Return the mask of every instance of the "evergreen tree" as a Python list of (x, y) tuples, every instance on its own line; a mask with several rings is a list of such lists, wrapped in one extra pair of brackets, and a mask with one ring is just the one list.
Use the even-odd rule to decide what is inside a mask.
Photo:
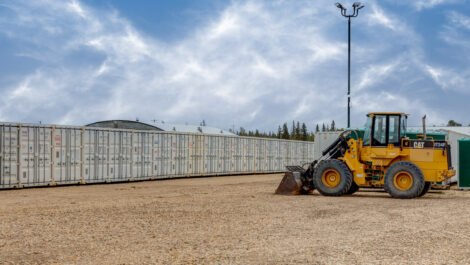
[(447, 126), (450, 127), (458, 127), (462, 126), (462, 124), (457, 122), (453, 120), (449, 120)]
[(322, 132), (325, 132), (326, 130), (325, 124), (323, 122), (322, 127)]
[(296, 140), (300, 140), (301, 138), (301, 129), (299, 121), (297, 121), (295, 131), (295, 138)]
[(333, 131), (337, 130), (336, 129), (335, 125), (335, 121), (333, 120), (331, 124), (330, 130)]
[(305, 123), (302, 123), (302, 125), (301, 132), (302, 130), (301, 140), (306, 141), (308, 140), (308, 134), (307, 127)]
[(284, 123), (282, 132), (282, 136), (281, 139), (289, 139), (290, 137), (287, 124), (288, 123)]
[(319, 126), (317, 123), (316, 126), (315, 132), (318, 133), (320, 131)]
[(308, 140), (310, 141), (314, 141), (315, 139), (315, 135), (312, 131), (312, 133), (310, 133)]
[(240, 130), (238, 135), (241, 136), (246, 136), (246, 130), (242, 127), (240, 127)]
[(254, 135), (256, 137), (260, 137), (260, 134), (258, 129), (256, 129)]
[(278, 127), (278, 131), (277, 138), (280, 139), (281, 139), (282, 134), (282, 130), (280, 124)]
[(292, 127), (290, 135), (290, 139), (296, 139), (294, 138), (295, 136), (295, 130), (296, 132), (295, 127), (295, 122), (293, 119), (292, 123)]

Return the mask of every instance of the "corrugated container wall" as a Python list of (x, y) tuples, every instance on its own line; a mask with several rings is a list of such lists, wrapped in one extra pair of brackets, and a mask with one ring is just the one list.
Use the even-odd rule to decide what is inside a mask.
[(8, 188), (72, 184), (79, 183), (96, 183), (197, 176), (283, 172), (286, 165), (297, 165), (313, 161), (314, 151), (314, 143), (306, 142), (256, 138), (169, 132), (163, 132), (64, 126), (48, 126), (24, 124), (5, 124), (0, 124), (0, 189)]
[(451, 159), (453, 168), (457, 171), (455, 176), (446, 181), (446, 183), (453, 183), (458, 182), (460, 172), (459, 171), (459, 142), (460, 139), (467, 137), (468, 136), (455, 132), (449, 131), (448, 134), (448, 139), (447, 139), (451, 147)]
[(343, 131), (337, 131), (333, 132), (321, 132), (315, 133), (314, 150), (314, 160), (315, 160), (319, 159), (322, 155), (323, 150), (324, 150), (332, 144), (339, 136), (342, 132)]

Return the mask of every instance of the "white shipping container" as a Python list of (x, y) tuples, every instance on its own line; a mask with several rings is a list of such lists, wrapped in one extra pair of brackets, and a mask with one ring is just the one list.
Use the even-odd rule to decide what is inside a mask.
[(451, 146), (451, 158), (452, 166), (456, 171), (456, 175), (446, 181), (446, 183), (451, 183), (458, 182), (459, 176), (459, 145), (458, 143), (459, 139), (468, 138), (468, 135), (467, 135), (452, 131), (448, 131), (448, 135), (447, 136), (449, 143)]
[(322, 155), (323, 150), (324, 150), (332, 144), (339, 136), (342, 132), (343, 131), (337, 131), (333, 132), (321, 132), (315, 133), (314, 152), (314, 160), (315, 160), (319, 159)]
[(56, 185), (113, 182), (189, 176), (224, 175), (239, 173), (283, 172), (286, 165), (296, 165), (313, 160), (314, 144), (310, 142), (288, 141), (284, 140), (184, 133), (144, 131), (68, 126), (51, 126), (24, 124), (5, 124), (0, 124), (0, 189), (8, 188)]

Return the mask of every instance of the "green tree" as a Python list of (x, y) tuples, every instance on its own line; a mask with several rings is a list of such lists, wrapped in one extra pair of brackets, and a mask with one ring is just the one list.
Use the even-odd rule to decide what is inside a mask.
[(295, 139), (295, 134), (296, 130), (295, 125), (295, 121), (292, 121), (292, 126), (290, 135), (290, 139)]
[(294, 139), (296, 140), (300, 140), (301, 138), (301, 131), (300, 122), (298, 121), (296, 122), (295, 131), (295, 135)]
[(242, 127), (241, 126), (238, 134), (240, 136), (246, 136), (246, 130)]
[(333, 120), (331, 124), (330, 129), (331, 131), (335, 131), (336, 129), (335, 125), (335, 121)]
[(283, 126), (282, 133), (282, 137), (280, 138), (285, 139), (289, 139), (290, 137), (288, 128), (287, 123), (284, 123)]
[(316, 124), (315, 132), (318, 133), (320, 131), (319, 126), (320, 125)]
[(452, 127), (458, 127), (462, 126), (462, 124), (457, 122), (453, 120), (449, 120), (447, 126)]
[(322, 132), (325, 132), (326, 130), (325, 124), (323, 122), (322, 127)]
[(315, 139), (315, 135), (313, 132), (309, 134), (308, 141), (314, 141)]
[(307, 141), (308, 139), (308, 132), (307, 127), (305, 123), (302, 123), (301, 133), (302, 131), (301, 140), (303, 141)]

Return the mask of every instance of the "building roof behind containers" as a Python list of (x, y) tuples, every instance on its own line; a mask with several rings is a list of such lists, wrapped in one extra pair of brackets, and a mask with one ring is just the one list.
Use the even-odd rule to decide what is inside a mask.
[(217, 128), (213, 127), (204, 126), (188, 125), (174, 124), (161, 122), (157, 122), (153, 124), (149, 124), (137, 121), (127, 120), (108, 120), (106, 121), (100, 121), (96, 122), (86, 125), (88, 127), (110, 128), (123, 129), (146, 130), (165, 131), (169, 131), (191, 133), (214, 134), (218, 135), (237, 136), (237, 135), (231, 132)]
[[(430, 126), (425, 129), (429, 132), (433, 131), (436, 132), (443, 132), (450, 133), (448, 132), (456, 133), (462, 135), (466, 137), (470, 137), (470, 126), (466, 126), (462, 127), (458, 126), (459, 127), (453, 126), (454, 127), (440, 126)], [(414, 131), (423, 133), (422, 132), (422, 127), (410, 127), (409, 126), (408, 131)]]
[(163, 122), (158, 122), (154, 123), (156, 127), (163, 129), (165, 131), (171, 131), (182, 132), (193, 133), (214, 134), (232, 136), (237, 136), (237, 135), (229, 131), (218, 128), (206, 126), (189, 125), (175, 124)]
[(137, 121), (127, 120), (108, 120), (104, 121), (98, 121), (84, 126), (89, 127), (110, 128), (120, 129), (124, 129), (143, 130), (147, 130), (164, 131), (164, 130), (155, 126)]

